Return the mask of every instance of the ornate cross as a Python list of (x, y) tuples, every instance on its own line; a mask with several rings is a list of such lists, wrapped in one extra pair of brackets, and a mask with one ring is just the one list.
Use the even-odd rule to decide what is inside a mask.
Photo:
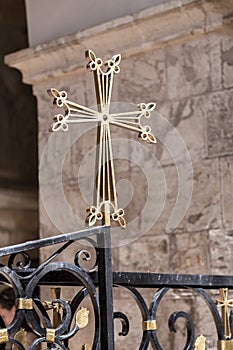
[(229, 339), (231, 338), (231, 332), (229, 319), (228, 308), (233, 308), (233, 299), (229, 300), (228, 299), (228, 288), (221, 288), (220, 291), (220, 299), (215, 301), (216, 305), (220, 306), (222, 309), (222, 316), (225, 333), (226, 338)]
[[(105, 225), (110, 226), (110, 220), (118, 222), (122, 227), (126, 226), (123, 209), (118, 207), (115, 181), (115, 177), (111, 139), (110, 130), (110, 124), (136, 131), (141, 139), (149, 142), (156, 143), (156, 139), (152, 133), (150, 126), (142, 124), (142, 118), (150, 118), (151, 112), (155, 109), (156, 103), (142, 103), (138, 105), (138, 110), (129, 112), (115, 113), (111, 113), (110, 106), (114, 74), (117, 74), (121, 71), (119, 66), (121, 59), (121, 55), (115, 55), (104, 63), (100, 58), (97, 58), (93, 51), (89, 50), (85, 53), (88, 60), (87, 69), (93, 72), (94, 76), (96, 94), (98, 106), (98, 111), (83, 106), (77, 103), (72, 102), (67, 99), (67, 93), (53, 88), (48, 91), (49, 95), (53, 97), (55, 105), (64, 109), (64, 114), (55, 114), (54, 121), (51, 126), (51, 131), (68, 131), (68, 124), (85, 123), (96, 123), (98, 126), (98, 139), (99, 147), (96, 161), (98, 170), (96, 184), (96, 196), (94, 205), (90, 206), (87, 221), (90, 226), (94, 225), (97, 220), (103, 220)], [(101, 69), (104, 65), (105, 69)]]

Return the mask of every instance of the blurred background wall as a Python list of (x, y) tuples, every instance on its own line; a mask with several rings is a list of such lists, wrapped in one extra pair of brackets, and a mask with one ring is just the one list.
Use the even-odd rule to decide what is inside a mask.
[[(37, 110), (36, 99), (32, 94), (32, 87), (23, 83), (21, 74), (18, 70), (8, 67), (4, 62), (5, 55), (28, 47), (27, 25), (26, 21), (25, 2), (20, 0), (14, 1), (0, 1), (0, 121), (0, 221), (0, 234), (1, 246), (7, 245), (38, 237), (38, 184), (37, 125)], [(35, 252), (33, 259), (38, 259)]]

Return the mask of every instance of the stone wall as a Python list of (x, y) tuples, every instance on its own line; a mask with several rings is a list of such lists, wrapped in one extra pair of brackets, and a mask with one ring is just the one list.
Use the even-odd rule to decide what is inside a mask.
[[(57, 233), (82, 228), (86, 209), (91, 200), (90, 193), (93, 181), (91, 150), (95, 141), (95, 129), (81, 130), (71, 128), (67, 134), (50, 135), (48, 130), (54, 113), (46, 89), (53, 87), (67, 91), (69, 99), (89, 107), (96, 103), (91, 74), (84, 70), (84, 50), (91, 48), (100, 58), (109, 58), (113, 54), (122, 53), (121, 72), (114, 80), (113, 100), (118, 108), (118, 102), (125, 104), (156, 101), (158, 113), (152, 123), (159, 141), (155, 146), (148, 145), (147, 151), (139, 151), (134, 142), (136, 135), (122, 129), (111, 130), (113, 138), (129, 139), (128, 147), (120, 158), (115, 161), (117, 179), (123, 179), (132, 185), (125, 188), (130, 192), (133, 187), (132, 202), (125, 208), (129, 224), (125, 231), (113, 229), (113, 241), (116, 246), (113, 250), (114, 270), (133, 271), (148, 271), (178, 273), (231, 274), (233, 239), (232, 203), (233, 132), (232, 112), (233, 100), (233, 47), (232, 2), (227, 0), (215, 1), (192, 1), (185, 0), (178, 2), (174, 1), (90, 29), (34, 48), (21, 51), (6, 58), (8, 64), (21, 70), (25, 82), (33, 85), (33, 90), (38, 102), (39, 142), (39, 155), (41, 162), (41, 175), (43, 198), (40, 203), (40, 236), (43, 237)], [(208, 349), (216, 348), (216, 340), (213, 335), (213, 326), (210, 315), (199, 299), (188, 292), (178, 292), (170, 295), (161, 312), (162, 320), (158, 325), (162, 344), (174, 349), (182, 342), (183, 329), (176, 335), (169, 334), (166, 324), (168, 314), (180, 307), (180, 294), (184, 296), (184, 304), (181, 308), (195, 313), (194, 320), (197, 326), (197, 335), (201, 333), (208, 337)], [(131, 339), (120, 339), (117, 343), (120, 349), (135, 349), (135, 342), (139, 341), (136, 311), (129, 296), (123, 291), (116, 291), (115, 308), (127, 312), (132, 322)], [(70, 204), (74, 211), (65, 209), (58, 188), (54, 183), (60, 174), (60, 167), (63, 167), (62, 182), (66, 201)], [(186, 213), (185, 204), (170, 221), (177, 197), (181, 203), (190, 203)], [(148, 190), (152, 193), (151, 202), (148, 209), (142, 212), (148, 198)], [(181, 154), (177, 153), (179, 143), (183, 140), (189, 152), (182, 145)], [(65, 155), (61, 145), (73, 144)], [(190, 154), (192, 167), (185, 168), (185, 160), (189, 161)], [(161, 202), (164, 206), (158, 221), (153, 218), (159, 215)], [(145, 233), (145, 226), (149, 221), (153, 226)], [(46, 250), (40, 258), (44, 258), (50, 253)], [(174, 222), (178, 216), (182, 219), (179, 223)], [(116, 149), (122, 150), (116, 140)], [(149, 179), (155, 186), (149, 188)], [(144, 162), (136, 163), (137, 157)], [(119, 199), (122, 192), (119, 186)]]

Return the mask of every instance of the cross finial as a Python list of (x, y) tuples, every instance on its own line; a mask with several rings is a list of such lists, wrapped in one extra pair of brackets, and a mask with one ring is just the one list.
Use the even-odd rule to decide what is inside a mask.
[(85, 53), (88, 60), (87, 69), (93, 72), (94, 76), (96, 95), (98, 106), (98, 111), (81, 105), (68, 100), (67, 92), (52, 88), (47, 92), (53, 97), (55, 105), (64, 109), (64, 114), (56, 114), (50, 129), (52, 131), (68, 131), (68, 124), (83, 123), (96, 123), (98, 127), (98, 140), (99, 146), (96, 161), (98, 170), (97, 174), (95, 203), (87, 209), (89, 213), (87, 219), (89, 226), (94, 225), (97, 220), (102, 220), (104, 224), (110, 226), (111, 220), (119, 223), (122, 227), (126, 226), (124, 215), (124, 209), (118, 207), (113, 159), (110, 130), (110, 124), (122, 127), (137, 132), (141, 140), (156, 143), (156, 139), (152, 133), (149, 125), (144, 125), (143, 120), (150, 118), (152, 112), (155, 108), (156, 104), (152, 102), (148, 103), (139, 103), (138, 110), (126, 112), (111, 113), (110, 107), (113, 84), (113, 77), (120, 72), (121, 55), (115, 55), (110, 59), (103, 63), (102, 59), (98, 58), (93, 51), (89, 50)]
[(233, 299), (228, 300), (228, 288), (221, 288), (220, 291), (220, 299), (215, 301), (216, 305), (221, 307), (222, 313), (222, 317), (225, 333), (226, 338), (229, 339), (231, 338), (231, 331), (230, 326), (228, 309), (231, 308), (233, 308)]

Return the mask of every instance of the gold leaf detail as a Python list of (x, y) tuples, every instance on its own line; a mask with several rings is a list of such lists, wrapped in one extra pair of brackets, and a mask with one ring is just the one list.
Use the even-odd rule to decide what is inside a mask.
[(142, 325), (143, 329), (143, 331), (152, 331), (157, 329), (157, 327), (156, 320), (146, 320), (148, 321), (143, 321)]
[(16, 302), (17, 302), (17, 309), (21, 309), (24, 310), (22, 309), (28, 310), (32, 310), (33, 308), (33, 301), (32, 299), (18, 298)]
[(198, 336), (195, 342), (195, 345), (194, 350), (205, 350), (206, 348), (206, 339), (203, 335), (199, 335), (201, 336)]
[(89, 311), (87, 308), (83, 308), (83, 307), (77, 312), (76, 317), (76, 324), (77, 324), (79, 328), (83, 328), (87, 326), (88, 325), (89, 317), (88, 319)]
[(14, 339), (18, 340), (26, 349), (27, 343), (27, 333), (24, 328), (20, 328), (20, 330), (15, 334)]
[(219, 340), (217, 344), (218, 344), (217, 350), (232, 350), (233, 348), (233, 340)]
[(8, 337), (8, 332), (6, 328), (2, 329), (0, 329), (0, 344), (3, 343), (8, 342), (9, 338)]
[(46, 328), (46, 341), (49, 342), (54, 342), (55, 338), (55, 329), (51, 328)]
[(88, 344), (86, 343), (82, 345), (82, 350), (91, 350), (91, 346)]

